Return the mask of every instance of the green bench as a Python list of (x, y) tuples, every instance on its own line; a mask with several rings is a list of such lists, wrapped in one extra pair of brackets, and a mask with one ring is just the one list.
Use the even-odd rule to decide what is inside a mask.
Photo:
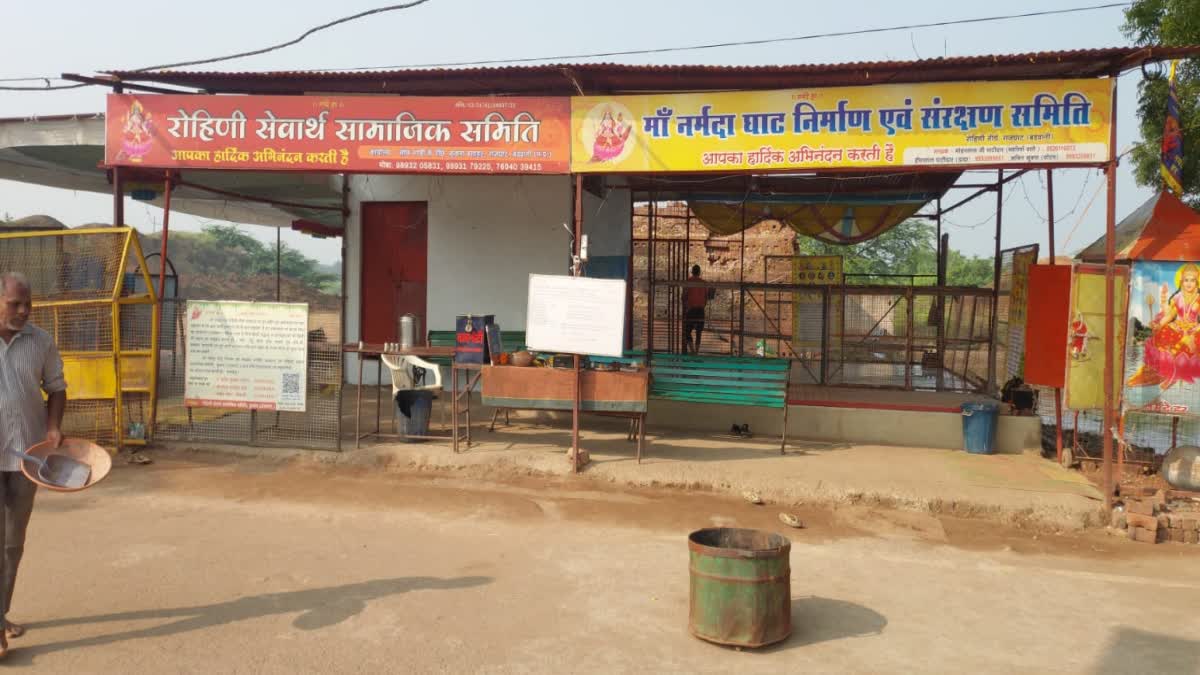
[(673, 401), (772, 408), (782, 410), (781, 454), (786, 451), (787, 431), (787, 404), (791, 364), (789, 359), (654, 353), (650, 359), (650, 398)]

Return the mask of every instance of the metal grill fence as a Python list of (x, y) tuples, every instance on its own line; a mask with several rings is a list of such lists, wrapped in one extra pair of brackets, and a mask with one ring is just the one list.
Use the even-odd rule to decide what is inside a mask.
[(682, 294), (692, 265), (699, 265), (705, 282), (715, 284), (715, 294), (706, 307), (700, 352), (719, 355), (769, 354), (793, 359), (793, 383), (971, 392), (986, 392), (992, 375), (993, 291), (989, 289), (938, 288), (935, 275), (843, 275), (845, 285), (798, 285), (794, 274), (795, 240), (789, 227), (768, 222), (728, 236), (709, 233), (682, 202), (636, 202), (633, 215), (632, 314), (634, 348), (678, 353), (684, 347)]
[[(185, 405), (186, 346), (187, 342), (185, 314), (188, 298), (167, 299), (164, 320), (173, 318), (173, 330), (163, 330), (163, 340), (160, 344), (161, 362), (159, 376), (158, 437), (165, 440), (177, 441), (336, 449), (340, 448), (342, 377), (341, 342), (341, 315), (337, 297), (309, 302), (309, 327), (306, 408), (304, 412), (247, 411), (211, 408), (191, 408)], [(270, 293), (254, 292), (252, 283), (239, 298), (219, 298), (226, 300), (275, 301), (274, 286)], [(312, 293), (289, 292), (281, 291), (280, 302), (304, 302), (315, 299)]]
[(999, 290), (997, 297), (996, 340), (996, 386), (1001, 386), (1012, 378), (1020, 376), (1023, 371), (1024, 345), (1024, 307), (1017, 307), (1016, 303), (1024, 303), (1026, 296), (1022, 289), (1028, 287), (1028, 264), (1036, 261), (1039, 247), (1035, 244), (1001, 251)]
[[(1157, 462), (1171, 447), (1187, 445), (1200, 445), (1200, 417), (1179, 417), (1143, 412), (1131, 411), (1125, 413), (1123, 420), (1119, 422), (1119, 448), (1124, 452), (1126, 461), (1150, 463)], [(1062, 410), (1063, 447), (1073, 449), (1076, 458), (1100, 459), (1102, 455), (1102, 412), (1098, 410)], [(1037, 387), (1038, 400), (1037, 413), (1042, 423), (1042, 454), (1052, 458), (1056, 451), (1056, 423), (1053, 389)]]
[(152, 390), (150, 361), (155, 310), (150, 297), (133, 289), (125, 280), (140, 267), (141, 255), (135, 234), (127, 228), (94, 228), (0, 234), (0, 272), (17, 271), (29, 278), (34, 307), (30, 322), (48, 331), (58, 346), (67, 370), (68, 399), (63, 428), (67, 435), (87, 437), (106, 445), (144, 441), (144, 430), (148, 428)]

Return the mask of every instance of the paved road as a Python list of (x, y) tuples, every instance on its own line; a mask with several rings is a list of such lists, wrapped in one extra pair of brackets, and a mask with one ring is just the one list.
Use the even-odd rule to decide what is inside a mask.
[(687, 635), (687, 531), (716, 523), (777, 529), (776, 510), (698, 494), (602, 491), (565, 480), (480, 484), (458, 479), (322, 471), (250, 462), (208, 463), (176, 459), (144, 467), (122, 467), (104, 484), (83, 494), (40, 496), (13, 616), (31, 627), (28, 635), (15, 642), (9, 665), (45, 672), (99, 673), (650, 672), (1090, 672), (1200, 672), (1200, 580), (1195, 573), (1200, 552), (1178, 546), (1145, 547), (1096, 535), (1077, 539), (986, 529), (970, 523), (900, 513), (800, 510), (810, 529), (791, 531), (795, 634), (786, 644), (760, 652), (739, 652), (702, 643)]

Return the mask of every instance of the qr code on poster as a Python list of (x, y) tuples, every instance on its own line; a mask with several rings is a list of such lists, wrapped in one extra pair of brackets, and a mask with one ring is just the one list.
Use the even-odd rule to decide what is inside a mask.
[(281, 393), (287, 395), (295, 395), (300, 393), (300, 373), (283, 373), (281, 383)]

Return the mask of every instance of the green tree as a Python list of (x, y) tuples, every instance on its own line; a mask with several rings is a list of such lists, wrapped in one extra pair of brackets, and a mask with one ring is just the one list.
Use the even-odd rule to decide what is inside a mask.
[[(921, 275), (936, 275), (935, 230), (928, 222), (907, 219), (878, 237), (866, 242), (847, 246), (830, 243), (808, 237), (797, 236), (798, 253), (805, 255), (839, 255), (843, 257), (844, 273), (863, 275), (906, 274)], [(948, 253), (947, 270), (947, 285), (980, 287), (989, 285), (993, 278), (993, 259), (967, 256), (953, 249)], [(881, 277), (871, 281), (881, 283), (887, 278)]]
[(948, 252), (947, 267), (947, 284), (953, 286), (980, 287), (990, 287), (994, 279), (994, 258), (966, 256), (952, 249)]
[[(1125, 12), (1123, 32), (1139, 46), (1149, 45), (1182, 46), (1200, 44), (1200, 0), (1136, 0)], [(1193, 208), (1200, 208), (1200, 93), (1200, 59), (1182, 60), (1177, 65), (1176, 85), (1183, 139), (1183, 195)], [(1132, 154), (1137, 182), (1141, 185), (1159, 187), (1164, 185), (1160, 174), (1160, 151), (1166, 112), (1168, 81), (1165, 77), (1140, 82), (1138, 112), (1143, 143), (1135, 147)]]
[[(194, 279), (199, 276), (233, 279), (262, 275), (274, 277), (276, 270), (276, 251), (274, 246), (263, 243), (234, 226), (211, 224), (199, 233), (183, 232), (173, 233), (169, 240), (169, 256), (175, 264), (181, 276)], [(339, 292), (340, 276), (335, 269), (325, 267), (283, 243), (279, 253), (280, 275), (325, 293)], [(159, 251), (159, 235), (143, 237), (143, 248), (148, 251)]]
[[(242, 274), (275, 274), (277, 263), (275, 247), (271, 247), (239, 230), (235, 225), (209, 225), (204, 228), (203, 235), (214, 244), (214, 254), (223, 259), (223, 263), (214, 263), (228, 269), (231, 265)], [(323, 289), (338, 281), (338, 277), (322, 270), (319, 263), (285, 244), (281, 244), (278, 256), (279, 275), (296, 279), (313, 288)]]

